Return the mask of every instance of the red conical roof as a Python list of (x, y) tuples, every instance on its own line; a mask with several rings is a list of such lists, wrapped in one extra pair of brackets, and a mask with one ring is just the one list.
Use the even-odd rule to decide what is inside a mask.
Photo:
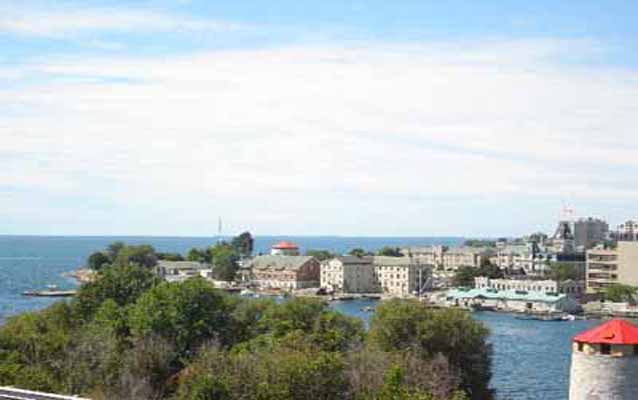
[(273, 249), (288, 250), (298, 249), (298, 246), (293, 243), (286, 241), (282, 241), (272, 246)]
[(578, 342), (594, 344), (606, 344), (629, 345), (633, 345), (638, 344), (638, 327), (624, 320), (618, 319), (613, 319), (601, 325), (576, 335), (573, 340)]

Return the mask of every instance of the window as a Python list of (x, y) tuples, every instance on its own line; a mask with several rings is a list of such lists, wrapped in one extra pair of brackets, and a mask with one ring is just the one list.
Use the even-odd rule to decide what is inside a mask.
[(609, 355), (611, 352), (611, 345), (609, 344), (601, 344), (600, 347), (600, 353), (604, 355)]
[[(577, 344), (577, 348), (579, 352), (583, 352), (584, 348), (584, 344), (582, 342), (578, 342)], [(634, 346), (635, 348), (638, 347), (638, 346)]]

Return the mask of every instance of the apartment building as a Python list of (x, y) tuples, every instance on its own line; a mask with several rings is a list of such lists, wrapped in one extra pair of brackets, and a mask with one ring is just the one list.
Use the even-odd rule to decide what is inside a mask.
[(426, 283), (431, 271), (431, 266), (417, 263), (411, 257), (393, 257), (375, 256), (373, 259), (374, 270), (377, 284), (385, 294), (401, 296), (418, 293), (425, 283)]
[(321, 262), (321, 272), (320, 283), (321, 287), (337, 292), (348, 293), (371, 293), (379, 291), (379, 287), (376, 281), (375, 270), (373, 263), (373, 257), (369, 256), (364, 257), (348, 256), (342, 256)]
[(586, 285), (588, 293), (602, 291), (610, 285), (615, 284), (622, 284), (638, 286), (638, 242), (634, 241), (619, 241), (616, 248), (610, 249), (597, 248), (588, 251), (586, 261)]

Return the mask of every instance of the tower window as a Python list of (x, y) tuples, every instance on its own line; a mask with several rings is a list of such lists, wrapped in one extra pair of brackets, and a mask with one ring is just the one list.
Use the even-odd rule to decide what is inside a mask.
[(605, 355), (609, 355), (611, 352), (611, 345), (609, 344), (601, 344), (600, 350), (601, 354)]
[(577, 349), (579, 352), (583, 352), (584, 348), (584, 344), (581, 342), (577, 342)]

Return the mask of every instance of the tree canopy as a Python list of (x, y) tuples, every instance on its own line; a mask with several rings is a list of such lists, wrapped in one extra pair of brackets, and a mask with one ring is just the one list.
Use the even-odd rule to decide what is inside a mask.
[(379, 250), (377, 254), (380, 256), (398, 257), (402, 257), (404, 256), (400, 249), (401, 248), (395, 247), (385, 246)]

